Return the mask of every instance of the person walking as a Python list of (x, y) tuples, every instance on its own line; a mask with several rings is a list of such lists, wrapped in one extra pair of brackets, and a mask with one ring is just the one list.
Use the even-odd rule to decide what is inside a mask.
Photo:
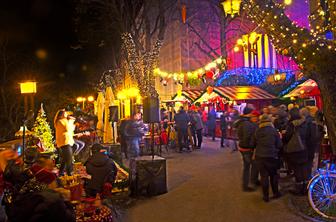
[(190, 151), (188, 143), (188, 125), (190, 121), (190, 119), (188, 115), (185, 111), (183, 107), (184, 106), (181, 106), (178, 113), (174, 116), (174, 120), (176, 125), (177, 133), (178, 138), (179, 152), (182, 152), (184, 147), (185, 147)]
[(243, 174), (242, 185), (243, 191), (248, 192), (255, 190), (249, 186), (250, 180), (253, 185), (258, 185), (258, 170), (255, 164), (252, 159), (254, 148), (255, 148), (252, 139), (256, 129), (257, 129), (257, 124), (250, 122), (250, 115), (253, 110), (249, 107), (245, 107), (242, 115), (239, 120), (235, 122), (234, 126), (237, 128), (237, 132), (239, 144), (239, 150), (242, 156), (243, 162)]
[(306, 192), (306, 188), (308, 177), (308, 155), (307, 144), (309, 141), (309, 133), (306, 120), (302, 117), (298, 108), (292, 108), (289, 112), (289, 123), (283, 135), (284, 151), (284, 156), (290, 169), (294, 170), (295, 182), (296, 180), (295, 189), (292, 194), (300, 195), (304, 195)]
[(55, 117), (54, 123), (55, 129), (56, 145), (59, 151), (60, 155), (60, 164), (59, 175), (64, 175), (64, 170), (66, 170), (67, 175), (71, 175), (73, 170), (73, 153), (72, 146), (73, 146), (75, 142), (73, 137), (74, 135), (75, 125), (74, 123), (75, 119), (69, 116), (68, 116), (67, 112), (63, 109), (58, 111)]
[(215, 141), (216, 133), (216, 112), (214, 108), (212, 107), (211, 107), (209, 112), (208, 115), (207, 119), (208, 121), (208, 132), (211, 137), (212, 135), (212, 140)]
[(273, 194), (273, 198), (279, 198), (281, 195), (278, 186), (278, 182), (279, 176), (277, 172), (280, 166), (280, 162), (279, 155), (282, 144), (279, 133), (274, 127), (272, 123), (272, 120), (268, 114), (264, 114), (260, 116), (259, 127), (256, 131), (253, 137), (253, 144), (256, 148), (255, 149), (255, 154), (256, 164), (258, 168), (260, 173), (263, 198), (265, 202), (269, 202), (269, 184), (271, 184)]
[(127, 148), (128, 158), (134, 158), (140, 156), (140, 140), (141, 138), (144, 134), (144, 128), (143, 124), (141, 120), (141, 114), (139, 113), (135, 113), (132, 119), (128, 120), (125, 127), (125, 131), (124, 135), (126, 140)]
[[(203, 128), (204, 128), (202, 119), (200, 114), (195, 110), (193, 110), (191, 114), (191, 122), (195, 130), (194, 139), (194, 143), (197, 149), (200, 149), (202, 144), (203, 137), (202, 132)], [(196, 140), (197, 137), (197, 142)]]
[(220, 119), (220, 123), (221, 135), (221, 140), (220, 147), (223, 148), (224, 148), (225, 143), (224, 143), (226, 138), (227, 122), (227, 112), (225, 112), (221, 115)]

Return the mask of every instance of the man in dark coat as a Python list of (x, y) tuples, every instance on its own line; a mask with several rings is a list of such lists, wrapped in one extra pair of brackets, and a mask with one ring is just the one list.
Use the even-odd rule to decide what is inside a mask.
[(260, 118), (259, 128), (257, 129), (255, 134), (253, 137), (253, 143), (256, 148), (255, 153), (256, 159), (256, 163), (260, 172), (261, 178), (261, 182), (263, 193), (263, 200), (268, 203), (269, 199), (269, 182), (271, 185), (272, 191), (275, 199), (281, 196), (279, 192), (278, 185), (278, 180), (279, 176), (277, 172), (280, 164), (279, 160), (279, 156), (280, 150), (282, 146), (282, 142), (279, 134), (272, 124), (272, 120), (269, 115), (263, 114)]
[(185, 112), (184, 108), (181, 106), (178, 113), (174, 116), (174, 118), (177, 130), (178, 137), (179, 151), (180, 152), (182, 152), (183, 148), (184, 147), (188, 148), (188, 125), (190, 121), (189, 115)]
[(223, 148), (224, 148), (224, 140), (226, 139), (226, 135), (227, 125), (228, 125), (227, 122), (226, 117), (227, 119), (227, 114), (226, 112), (222, 114), (220, 118), (220, 122), (221, 134), (221, 142), (220, 147)]
[(312, 177), (312, 172), (313, 162), (315, 155), (316, 152), (319, 148), (321, 141), (321, 137), (319, 129), (317, 123), (310, 113), (309, 108), (301, 108), (300, 113), (305, 119), (307, 126), (307, 136), (308, 140), (307, 143), (308, 161), (307, 163), (308, 177)]
[(110, 159), (106, 153), (100, 152), (105, 148), (99, 144), (94, 144), (92, 148), (92, 155), (85, 164), (86, 166), (87, 173), (91, 175), (92, 177), (91, 179), (87, 180), (85, 187), (86, 194), (89, 196), (95, 197), (97, 193), (101, 193), (104, 185), (104, 183), (109, 183), (113, 184), (114, 181), (117, 173), (117, 169), (112, 159)]
[[(288, 165), (292, 169), (293, 169), (296, 182), (296, 188), (292, 193), (299, 195), (305, 195), (306, 190), (306, 186), (308, 182), (308, 155), (307, 144), (309, 140), (309, 136), (307, 128), (307, 123), (303, 117), (301, 116), (298, 108), (292, 108), (289, 112), (290, 118), (289, 123), (283, 136), (284, 150), (284, 155)], [(304, 148), (303, 150), (295, 152), (289, 152), (289, 150), (295, 150), (297, 147), (290, 147), (290, 141), (295, 134), (297, 130), (301, 141)]]
[(208, 115), (207, 119), (208, 129), (209, 135), (212, 136), (212, 140), (215, 141), (216, 127), (216, 112), (214, 108), (212, 107), (211, 107), (209, 112)]
[(239, 144), (239, 150), (241, 153), (243, 161), (243, 191), (248, 192), (255, 190), (248, 186), (250, 181), (254, 185), (258, 185), (258, 171), (257, 167), (252, 159), (253, 155), (254, 147), (253, 141), (252, 139), (257, 128), (257, 124), (250, 122), (250, 115), (253, 110), (247, 106), (244, 109), (243, 114), (240, 118), (234, 125), (237, 129), (238, 138)]
[[(193, 111), (192, 112), (190, 117), (192, 125), (192, 126), (194, 129), (195, 130), (193, 135), (194, 141), (195, 146), (199, 149), (201, 148), (202, 141), (202, 137), (203, 123), (201, 117), (201, 115), (195, 110)], [(197, 136), (197, 140), (196, 142), (196, 138)]]

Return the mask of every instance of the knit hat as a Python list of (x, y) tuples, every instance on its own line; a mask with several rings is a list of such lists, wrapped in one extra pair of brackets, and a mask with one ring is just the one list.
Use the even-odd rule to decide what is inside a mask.
[(259, 117), (260, 116), (260, 112), (256, 111), (258, 110), (254, 110), (251, 112), (251, 116), (255, 116)]
[(260, 123), (268, 122), (272, 122), (272, 119), (271, 118), (268, 114), (264, 114), (259, 117)]
[(252, 114), (250, 113), (254, 110), (250, 108), (251, 107), (246, 106), (243, 111), (243, 114), (245, 115)]

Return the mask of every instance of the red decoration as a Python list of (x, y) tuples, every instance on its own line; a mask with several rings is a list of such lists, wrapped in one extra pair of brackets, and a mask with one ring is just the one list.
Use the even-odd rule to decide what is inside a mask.
[(285, 49), (282, 51), (283, 55), (287, 55), (288, 54), (288, 50), (286, 49)]
[(186, 23), (186, 13), (187, 13), (186, 9), (186, 5), (183, 4), (182, 7), (181, 12), (183, 25), (184, 24)]
[(207, 93), (210, 94), (213, 92), (213, 87), (209, 86), (207, 88)]
[(212, 79), (214, 75), (214, 72), (212, 71), (207, 71), (206, 73), (206, 77), (210, 79)]

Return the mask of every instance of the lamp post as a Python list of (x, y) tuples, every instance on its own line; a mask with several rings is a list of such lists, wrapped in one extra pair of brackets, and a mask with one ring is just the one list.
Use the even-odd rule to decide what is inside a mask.
[[(33, 119), (34, 115), (34, 110), (33, 112), (34, 106), (34, 93), (35, 95), (37, 91), (36, 82), (34, 81), (28, 81), (20, 83), (19, 82), (20, 87), (20, 91), (21, 93), (24, 97), (24, 112), (23, 127), (22, 146), (22, 158), (24, 161), (25, 145), (25, 132), (27, 121)], [(28, 96), (30, 96), (31, 100), (31, 108), (28, 112)]]
[(33, 111), (34, 109), (34, 94), (36, 94), (37, 90), (37, 83), (34, 81), (27, 81), (19, 83), (20, 87), (20, 91), (21, 93), (24, 97), (24, 111), (25, 117), (27, 114), (29, 109), (28, 102), (28, 97), (32, 98), (31, 99), (31, 107)]
[(81, 97), (77, 97), (76, 100), (77, 102), (82, 104), (82, 109), (83, 111), (85, 107), (85, 103), (86, 101), (90, 102), (94, 102), (94, 97), (92, 96), (85, 97), (79, 96)]

